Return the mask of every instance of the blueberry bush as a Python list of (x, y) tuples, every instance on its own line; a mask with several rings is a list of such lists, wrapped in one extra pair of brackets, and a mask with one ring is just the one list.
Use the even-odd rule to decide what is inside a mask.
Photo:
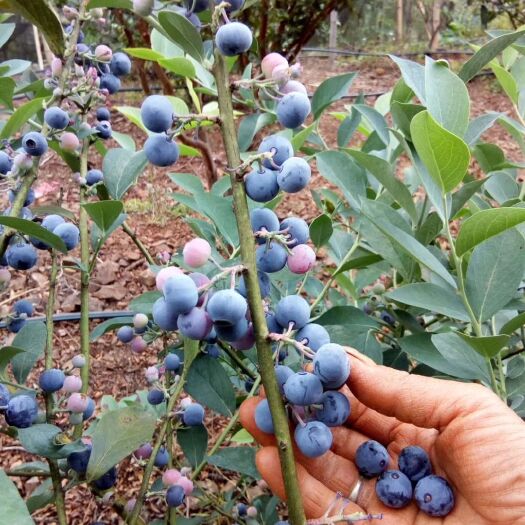
[[(34, 0), (30, 11), (22, 1), (3, 0), (2, 9), (20, 14), (39, 27), (55, 57), (45, 78), (33, 78), (26, 60), (0, 63), (0, 96), (7, 116), (1, 128), (0, 174), (11, 204), (0, 217), (1, 284), (7, 291), (12, 273), (33, 268), (44, 251), (50, 254), (49, 292), (45, 320), (33, 319), (33, 305), (23, 298), (14, 302), (4, 324), (15, 338), (0, 350), (0, 430), (40, 459), (0, 471), (1, 515), (6, 523), (32, 524), (31, 513), (52, 502), (60, 525), (68, 524), (65, 494), (79, 484), (87, 485), (101, 504), (111, 505), (127, 524), (217, 523), (222, 518), (245, 524), (306, 523), (297, 484), (292, 446), (308, 457), (321, 457), (332, 445), (332, 430), (350, 417), (350, 401), (341, 389), (351, 373), (349, 355), (355, 348), (378, 363), (419, 374), (479, 382), (492, 389), (520, 415), (525, 417), (525, 305), (522, 284), (525, 261), (525, 187), (517, 175), (524, 164), (507, 159), (501, 149), (482, 138), (490, 126), (501, 125), (525, 154), (524, 31), (497, 33), (456, 71), (445, 61), (427, 58), (424, 65), (393, 56), (401, 75), (394, 88), (369, 106), (360, 95), (351, 106), (341, 103), (356, 75), (350, 72), (324, 80), (310, 97), (301, 81), (301, 66), (274, 52), (234, 73), (240, 55), (251, 59), (258, 47), (251, 28), (235, 19), (245, 3), (195, 0), (176, 5), (148, 0), (78, 0), (55, 12), (46, 1)], [(381, 444), (370, 440), (357, 449), (356, 464), (363, 477), (376, 478), (376, 494), (392, 513), (414, 500), (424, 514), (441, 517), (454, 511), (454, 488), (433, 472), (427, 452), (415, 445), (402, 450), (397, 470), (387, 470), (390, 456)], [(126, 222), (125, 197), (149, 164), (174, 170), (169, 176), (183, 191), (172, 196), (193, 212), (186, 219), (196, 235), (168, 260), (154, 259)], [(138, 247), (155, 275), (155, 288), (132, 300), (129, 314), (106, 320), (89, 332), (90, 282), (105, 241), (119, 231)], [(263, 385), (265, 396), (254, 411), (257, 428), (277, 438), (287, 499), (286, 508), (267, 492), (247, 502), (244, 490), (216, 494), (199, 479), (208, 466), (235, 472), (243, 488), (258, 482), (253, 438), (239, 427), (239, 404)], [(90, 344), (112, 332), (125, 350), (156, 355), (157, 364), (144, 370), (144, 389), (122, 399), (104, 396), (98, 408), (89, 393)], [(132, 137), (112, 130), (111, 99), (131, 71), (133, 57), (151, 61), (186, 83), (181, 97), (158, 95), (144, 97), (139, 107), (118, 105), (116, 109), (145, 133), (144, 147), (139, 151)], [(66, 363), (52, 357), (57, 279), (65, 267), (80, 274), (80, 352)], [(178, 137), (216, 127), (221, 131), (228, 167), (208, 191), (195, 175), (176, 172), (179, 157), (200, 154)], [(101, 42), (84, 40), (107, 9), (118, 7), (148, 21), (152, 47), (113, 50)], [(63, 207), (60, 195), (55, 206), (35, 206), (34, 186), (47, 151), (53, 150), (69, 167), (80, 190), (78, 215)], [(488, 66), (511, 102), (513, 113), (489, 111), (471, 118), (468, 81)], [(326, 187), (310, 191), (320, 213), (309, 225), (302, 217), (279, 217), (278, 206), (284, 195), (307, 191), (313, 166), (326, 181)], [(126, 502), (115, 490), (120, 463), (129, 456), (143, 477), (134, 497)], [(24, 503), (10, 477), (38, 476), (43, 482)], [(228, 423), (210, 446), (205, 423), (208, 411), (224, 416)], [(322, 135), (320, 121), (329, 118), (340, 121), (334, 141)], [(381, 520), (381, 515), (342, 514), (338, 519), (350, 522)], [(15, 28), (5, 17), (0, 25), (0, 41), (5, 44)], [(166, 518), (151, 519), (146, 502), (155, 500)], [(328, 256), (321, 265), (315, 252), (322, 249)], [(95, 151), (103, 158), (100, 166), (92, 161)], [(38, 382), (27, 379), (38, 366)], [(334, 523), (334, 518), (323, 517), (314, 523)], [(120, 147), (107, 147), (111, 137)], [(484, 176), (473, 176), (475, 165)]]

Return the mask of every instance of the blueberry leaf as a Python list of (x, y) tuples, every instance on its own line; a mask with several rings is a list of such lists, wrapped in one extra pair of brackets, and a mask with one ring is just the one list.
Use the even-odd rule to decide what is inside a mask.
[(25, 503), (13, 482), (12, 482), (3, 469), (0, 469), (0, 490), (2, 494), (2, 521), (19, 525), (34, 525), (34, 522), (30, 515)]

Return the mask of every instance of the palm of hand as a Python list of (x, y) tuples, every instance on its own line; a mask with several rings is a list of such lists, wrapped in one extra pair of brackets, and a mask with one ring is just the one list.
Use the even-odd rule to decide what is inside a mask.
[[(352, 391), (345, 390), (351, 400), (352, 412), (347, 426), (332, 428), (334, 439), (332, 450), (319, 458), (309, 459), (296, 452), (298, 476), (306, 514), (309, 519), (320, 518), (333, 503), (339, 491), (347, 498), (359, 477), (354, 461), (356, 448), (365, 440), (374, 439), (387, 446), (392, 461), (389, 468), (397, 468), (397, 458), (401, 450), (408, 445), (418, 445), (429, 452), (434, 472), (446, 478), (453, 486), (456, 504), (451, 514), (440, 520), (426, 516), (414, 503), (401, 510), (388, 509), (375, 496), (375, 480), (365, 481), (356, 504), (345, 502), (344, 515), (360, 512), (383, 515), (381, 525), (429, 525), (437, 523), (448, 525), (525, 524), (525, 466), (522, 461), (525, 456), (525, 423), (485, 387), (408, 375), (354, 359), (349, 385)], [(284, 499), (284, 489), (274, 437), (259, 431), (255, 426), (253, 413), (260, 398), (246, 400), (241, 412), (241, 421), (263, 447), (257, 454), (257, 465), (263, 477), (276, 494)], [(341, 503), (332, 507), (330, 515), (341, 514)]]

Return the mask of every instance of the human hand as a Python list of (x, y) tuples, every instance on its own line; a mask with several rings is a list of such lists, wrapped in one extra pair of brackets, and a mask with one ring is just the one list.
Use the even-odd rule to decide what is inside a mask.
[[(333, 428), (333, 444), (330, 451), (318, 458), (307, 458), (295, 449), (298, 477), (307, 519), (322, 517), (340, 491), (346, 498), (358, 482), (359, 476), (354, 460), (356, 450), (361, 443), (373, 438), (386, 446), (392, 459), (389, 468), (397, 468), (397, 458), (403, 448), (410, 445), (419, 445), (429, 453), (435, 473), (446, 478), (453, 487), (456, 501), (455, 508), (441, 523), (448, 525), (479, 525), (490, 524), (521, 525), (525, 523), (525, 423), (493, 393), (483, 386), (412, 375), (378, 365), (352, 350), (352, 367), (348, 385), (341, 389), (351, 400), (351, 414), (345, 426)], [(257, 455), (257, 467), (273, 492), (284, 500), (285, 494), (274, 436), (258, 431), (254, 419), (255, 408), (261, 398), (255, 397), (245, 401), (241, 408), (240, 418), (243, 425), (262, 446)], [(419, 511), (414, 502), (402, 510), (387, 509), (375, 496), (375, 480), (365, 480), (356, 503), (345, 506), (344, 514), (360, 513), (383, 514), (382, 525), (431, 525), (439, 522)], [(337, 505), (330, 514), (338, 512)]]

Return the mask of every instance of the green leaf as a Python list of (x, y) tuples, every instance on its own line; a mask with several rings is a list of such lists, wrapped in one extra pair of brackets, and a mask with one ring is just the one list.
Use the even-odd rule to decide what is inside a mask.
[(13, 110), (13, 94), (16, 83), (10, 78), (5, 77), (0, 79), (0, 102), (4, 103), (8, 107)]
[(391, 106), (391, 111), (394, 122), (399, 129), (405, 136), (407, 139), (411, 140), (410, 127), (411, 122), (414, 116), (420, 112), (425, 110), (424, 106), (410, 103), (393, 102)]
[(37, 360), (44, 352), (46, 345), (46, 339), (47, 335), (45, 323), (39, 321), (33, 321), (24, 324), (21, 330), (16, 335), (11, 345), (24, 351), (13, 357), (11, 361), (13, 374), (19, 385), (24, 383)]
[(4, 46), (4, 45), (9, 39), (12, 35), (15, 29), (16, 25), (17, 24), (11, 23), (3, 23), (1, 24), (0, 25), (0, 48)]
[(452, 202), (450, 214), (450, 218), (452, 219), (460, 212), (463, 207), (470, 199), (483, 185), (488, 179), (484, 178), (485, 179), (479, 179), (465, 184), (458, 190), (452, 194)]
[(499, 83), (504, 91), (514, 104), (518, 103), (519, 92), (519, 88), (517, 83), (512, 74), (502, 67), (495, 63), (491, 63), (491, 68)]
[(479, 211), (464, 221), (459, 232), (456, 243), (456, 250), (458, 255), (461, 256), (482, 242), (511, 228), (512, 228), (525, 221), (525, 208), (511, 207), (509, 208), (496, 208)]
[(173, 11), (162, 10), (158, 16), (159, 22), (169, 38), (175, 43), (184, 49), (184, 51), (200, 62), (203, 60), (204, 52), (201, 36), (197, 30), (186, 17)]
[(200, 178), (195, 175), (188, 173), (171, 173), (168, 175), (172, 181), (179, 186), (184, 190), (189, 192), (193, 194), (196, 193), (202, 193), (205, 191), (204, 187)]
[(463, 321), (469, 321), (469, 317), (459, 297), (452, 289), (444, 288), (432, 283), (411, 283), (396, 289), (386, 294), (389, 299), (405, 304), (427, 310)]
[(475, 248), (470, 257), (466, 275), (466, 287), (467, 297), (477, 319), (481, 322), (488, 320), (513, 298), (521, 281), (525, 264), (525, 239), (515, 230), (508, 230), (499, 236), (490, 239)]
[(295, 133), (291, 140), (292, 146), (295, 152), (301, 149), (306, 141), (309, 139), (316, 127), (316, 123), (315, 122)]
[(310, 237), (314, 245), (319, 248), (327, 243), (332, 235), (333, 231), (332, 220), (328, 215), (324, 214), (315, 218), (311, 223), (309, 229)]
[(123, 210), (123, 203), (119, 201), (113, 201), (110, 200), (106, 201), (102, 201), (83, 204), (82, 206), (90, 217), (100, 230), (104, 233), (108, 232), (113, 224), (119, 217)]
[(127, 191), (137, 180), (139, 176), (144, 170), (147, 164), (147, 160), (144, 151), (140, 151), (136, 153), (132, 153), (127, 149), (116, 148), (108, 150), (103, 160), (104, 183), (111, 197), (118, 200), (122, 198)]
[(38, 239), (44, 242), (49, 246), (63, 253), (67, 253), (67, 248), (62, 239), (45, 228), (34, 222), (16, 217), (0, 216), (0, 225), (12, 228), (21, 233)]
[(268, 125), (272, 124), (275, 120), (275, 116), (269, 113), (260, 113), (256, 112), (245, 117), (240, 121), (238, 129), (238, 139), (239, 147), (241, 152), (247, 151), (251, 145), (254, 137), (261, 129)]
[(229, 244), (233, 246), (237, 246), (239, 241), (236, 219), (233, 209), (232, 197), (219, 197), (210, 193), (204, 192), (195, 195), (195, 199), (199, 207), (203, 212), (207, 216), (211, 219)]
[(162, 67), (171, 72), (177, 75), (184, 77), (193, 79), (196, 75), (196, 71), (194, 66), (192, 62), (188, 59), (184, 57), (172, 57), (174, 58), (162, 59), (158, 60), (158, 62)]
[(52, 459), (59, 459), (67, 457), (70, 453), (80, 451), (85, 449), (85, 445), (79, 440), (66, 444), (62, 444), (61, 437), (65, 436), (60, 428), (54, 425), (48, 424), (35, 424), (30, 427), (17, 430), (18, 437), (22, 446), (30, 453)]
[(354, 158), (384, 186), (392, 196), (407, 212), (415, 224), (418, 218), (417, 211), (411, 194), (407, 187), (399, 180), (395, 176), (393, 166), (383, 159), (373, 155), (364, 153), (362, 151), (349, 149), (345, 151)]
[(447, 62), (443, 61), (435, 61), (427, 57), (425, 67), (425, 84), (426, 102), (427, 110), (438, 123), (444, 128), (459, 137), (463, 137), (468, 127), (470, 110), (470, 101), (468, 91), (463, 81), (454, 73), (450, 70)]
[(156, 300), (162, 297), (162, 292), (154, 290), (146, 292), (132, 299), (129, 305), (130, 310), (137, 313), (143, 313), (147, 315), (151, 315), (152, 311), (152, 307)]
[(58, 16), (45, 0), (33, 0), (29, 3), (24, 0), (0, 0), (0, 11), (14, 13), (20, 15), (26, 20), (38, 28), (44, 37), (46, 42), (53, 53), (58, 56), (62, 56), (65, 49), (64, 33)]
[[(41, 109), (43, 109), (43, 102), (45, 101), (45, 97), (36, 98), (18, 107), (8, 120), (1, 130), (0, 133), (0, 139), (7, 139), (14, 135), (32, 117)], [(0, 0), (0, 6), (2, 1)]]
[(11, 361), (14, 356), (23, 352), (23, 349), (12, 346), (5, 346), (0, 349), (0, 384), (1, 382), (1, 377), (4, 376), (5, 370)]
[(12, 482), (3, 469), (0, 469), (0, 491), (2, 495), (0, 502), (0, 514), (2, 523), (6, 524), (27, 525), (34, 525), (34, 522), (30, 515), (25, 503), (14, 483)]
[(30, 461), (30, 462), (19, 464), (12, 467), (11, 469), (12, 473), (25, 474), (37, 471), (45, 474), (49, 472), (49, 466), (47, 462), (41, 461)]
[(162, 54), (152, 49), (148, 48), (125, 48), (124, 51), (129, 55), (143, 60), (154, 61), (158, 61), (167, 58)]
[(321, 83), (314, 93), (312, 100), (312, 112), (315, 120), (319, 118), (323, 111), (330, 105), (340, 99), (347, 94), (352, 83), (356, 76), (356, 73), (347, 73), (329, 78)]
[(351, 138), (357, 129), (360, 123), (361, 119), (361, 114), (353, 108), (348, 117), (347, 115), (340, 125), (338, 129), (337, 138), (337, 143), (338, 147), (346, 147), (350, 141)]
[(144, 443), (150, 441), (155, 430), (156, 422), (155, 416), (141, 407), (133, 406), (107, 412), (99, 419), (92, 435), (92, 449), (86, 475), (89, 481), (97, 479)]
[(394, 56), (395, 55), (389, 55), (399, 68), (402, 74), (403, 79), (405, 83), (414, 93), (420, 101), (424, 104), (426, 100), (425, 89), (425, 68), (420, 64), (416, 62)]
[(504, 334), (511, 335), (511, 334), (525, 325), (525, 311), (510, 320), (502, 326), (500, 330), (500, 334)]
[(332, 275), (336, 276), (350, 270), (354, 269), (358, 269), (367, 268), (370, 266), (383, 260), (381, 256), (376, 254), (372, 254), (361, 256), (351, 259), (341, 266), (341, 268)]
[(0, 74), (4, 77), (12, 77), (20, 74), (27, 70), (31, 66), (31, 62), (24, 60), (14, 59), (12, 60), (8, 60), (0, 63)]
[(254, 443), (254, 438), (246, 429), (242, 428), (232, 436), (231, 441), (235, 443), (242, 444), (250, 444)]
[(185, 387), (186, 392), (196, 400), (211, 409), (225, 416), (232, 416), (235, 410), (235, 393), (227, 373), (217, 360), (205, 355), (200, 355), (193, 363), (190, 369)]
[(67, 209), (57, 205), (44, 205), (33, 207), (31, 209), (34, 215), (40, 217), (44, 217), (50, 214), (56, 214), (68, 219), (74, 221), (76, 217), (74, 213)]
[(34, 513), (36, 510), (40, 509), (53, 502), (55, 496), (52, 482), (51, 478), (47, 478), (34, 490), (26, 501), (27, 508), (30, 513)]
[(491, 61), (505, 49), (512, 44), (519, 38), (525, 34), (525, 30), (521, 30), (513, 33), (505, 34), (493, 39), (479, 49), (462, 67), (458, 75), (464, 82), (468, 82), (472, 78), (486, 65)]
[(472, 146), (478, 141), (482, 134), (490, 128), (502, 115), (501, 113), (493, 112), (489, 112), (471, 120), (469, 124), (466, 132), (463, 138), (468, 145)]
[(123, 148), (131, 152), (136, 152), (136, 147), (134, 139), (130, 135), (122, 133), (112, 130), (112, 138)]
[(252, 447), (230, 447), (221, 449), (211, 456), (208, 457), (208, 462), (218, 467), (228, 470), (240, 473), (255, 479), (261, 479), (255, 464), (255, 456), (256, 450)]
[(148, 133), (148, 131), (143, 124), (140, 113), (140, 108), (133, 107), (127, 106), (115, 106), (115, 109), (123, 115), (131, 122), (141, 129), (144, 132)]
[(202, 425), (195, 426), (183, 428), (183, 426), (177, 430), (177, 441), (181, 448), (186, 458), (192, 467), (195, 467), (202, 462), (206, 454), (208, 439), (208, 434), (206, 428)]
[(473, 348), (477, 352), (481, 355), (487, 358), (491, 358), (495, 357), (506, 344), (511, 337), (508, 335), (482, 336), (480, 337), (472, 336), (459, 332), (456, 333)]
[(127, 9), (131, 10), (133, 7), (132, 0), (90, 0), (88, 5), (88, 9), (92, 9), (101, 7), (104, 8), (108, 8)]
[(390, 138), (388, 126), (384, 117), (377, 111), (373, 108), (364, 104), (354, 104), (352, 107), (362, 115), (370, 124), (377, 134), (382, 143), (386, 146), (389, 144)]
[(468, 146), (457, 136), (441, 127), (427, 111), (422, 111), (413, 118), (411, 124), (411, 134), (416, 150), (432, 177), (444, 193), (451, 191), (459, 184), (465, 175), (470, 161), (470, 154)]
[(132, 316), (123, 316), (121, 317), (117, 317), (110, 319), (98, 324), (92, 331), (90, 335), (90, 341), (93, 342), (108, 332), (112, 331), (123, 326), (130, 325), (132, 324)]

